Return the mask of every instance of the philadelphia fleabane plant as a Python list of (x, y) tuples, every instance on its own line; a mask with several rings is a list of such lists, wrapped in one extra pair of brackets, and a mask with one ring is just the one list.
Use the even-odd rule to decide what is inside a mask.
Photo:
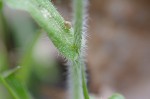
[(30, 14), (33, 18), (39, 25), (43, 29), (46, 31), (49, 37), (52, 41), (53, 43), (59, 51), (59, 53), (65, 57), (68, 61), (68, 79), (69, 87), (68, 87), (69, 93), (68, 98), (71, 99), (89, 99), (88, 91), (87, 89), (85, 69), (84, 60), (85, 55), (86, 51), (86, 27), (87, 15), (86, 11), (87, 7), (87, 0), (72, 0), (73, 8), (73, 19), (72, 23), (65, 20), (59, 13), (53, 5), (50, 0), (2, 0), (8, 5), (13, 8), (24, 10), (30, 13)]

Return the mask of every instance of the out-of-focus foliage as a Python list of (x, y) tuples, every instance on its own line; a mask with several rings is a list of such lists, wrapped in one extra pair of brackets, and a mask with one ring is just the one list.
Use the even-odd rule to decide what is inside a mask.
[(120, 95), (122, 94), (115, 93), (117, 94), (113, 94), (109, 99), (125, 99), (124, 96)]
[(2, 0), (0, 0), (0, 11), (2, 8), (3, 4)]
[(14, 75), (14, 73), (20, 68), (15, 68), (15, 69), (7, 71), (0, 75), (0, 80), (1, 84), (3, 84), (15, 99), (30, 99), (30, 95), (28, 93), (26, 89), (21, 83), (18, 79), (17, 81), (17, 79)]

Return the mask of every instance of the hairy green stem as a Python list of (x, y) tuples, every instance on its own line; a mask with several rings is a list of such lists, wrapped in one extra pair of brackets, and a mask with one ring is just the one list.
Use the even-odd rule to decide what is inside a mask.
[[(78, 65), (73, 65), (73, 67), (71, 68), (76, 69), (72, 71), (74, 71), (79, 70), (76, 72), (71, 72), (75, 74), (71, 74), (75, 76), (77, 75), (78, 76), (78, 80), (73, 80), (75, 81), (73, 86), (77, 89), (71, 89), (74, 91), (74, 95), (72, 96), (75, 96), (78, 92), (78, 96), (80, 96), (81, 92), (84, 98), (85, 99), (89, 99), (88, 91), (87, 89), (86, 78), (85, 69), (85, 65), (83, 61), (83, 57), (82, 55), (84, 54), (82, 50), (83, 50), (85, 46), (83, 42), (85, 39), (86, 38), (84, 32), (85, 34), (84, 26), (85, 18), (86, 12), (85, 14), (86, 5), (87, 1), (85, 0), (73, 0), (74, 12), (74, 43), (77, 47), (78, 48), (77, 51), (79, 55), (78, 59), (74, 62)], [(74, 98), (77, 99), (81, 99), (82, 95), (80, 98)], [(81, 87), (83, 88), (80, 88)]]
[(57, 11), (53, 5), (49, 0), (3, 0), (12, 7), (19, 9), (22, 9), (28, 11), (38, 24), (47, 32), (49, 37), (60, 52), (63, 55), (69, 59), (73, 60), (77, 58), (78, 55), (76, 50), (77, 48), (74, 44), (74, 33), (72, 28), (67, 28), (65, 24), (65, 21)]
[(70, 91), (69, 89), (70, 94), (69, 99), (83, 99), (82, 83), (82, 77), (81, 68), (80, 61), (71, 61), (71, 63), (69, 67), (69, 71), (70, 75), (69, 74), (69, 79), (70, 87), (69, 85)]
[(84, 14), (84, 4), (85, 0), (73, 0), (73, 5), (74, 9), (73, 14), (74, 12), (74, 42), (75, 44), (78, 48), (78, 52), (80, 52), (81, 44), (82, 36), (83, 32), (82, 28), (83, 30), (83, 26)]
[(71, 96), (69, 99), (90, 99), (88, 93), (86, 81), (85, 66), (82, 60), (83, 59), (79, 59), (77, 60), (71, 61), (71, 63), (69, 67), (69, 75), (70, 73), (69, 78), (70, 87), (69, 85), (70, 90), (69, 90), (71, 93), (70, 92)]

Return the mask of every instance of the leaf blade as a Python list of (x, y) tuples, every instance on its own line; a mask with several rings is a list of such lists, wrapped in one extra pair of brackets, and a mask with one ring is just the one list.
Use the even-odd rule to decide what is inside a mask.
[(110, 97), (108, 98), (111, 99), (125, 99), (125, 97), (120, 94), (116, 93), (114, 94)]
[(6, 70), (6, 74), (8, 75), (0, 75), (0, 81), (6, 88), (12, 96), (16, 99), (31, 99), (31, 98), (28, 92), (27, 91), (26, 87), (22, 85), (20, 81), (16, 78), (14, 74), (17, 69), (13, 69), (15, 70), (11, 70), (7, 72)]

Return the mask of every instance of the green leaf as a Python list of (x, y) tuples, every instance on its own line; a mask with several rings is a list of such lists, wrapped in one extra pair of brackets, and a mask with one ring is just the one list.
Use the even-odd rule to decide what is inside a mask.
[(14, 98), (15, 99), (31, 99), (31, 98), (28, 92), (27, 91), (26, 87), (21, 84), (21, 82), (19, 82), (19, 80), (15, 77), (14, 72), (18, 69), (13, 69), (15, 70), (11, 70), (6, 73), (7, 74), (9, 75), (6, 76), (0, 75), (0, 81), (6, 88), (9, 92)]
[(22, 58), (21, 57), (20, 65), (22, 68), (16, 73), (16, 77), (24, 84), (27, 85), (28, 81), (29, 83), (29, 78), (33, 67), (31, 66), (33, 65), (31, 65), (33, 61), (32, 57), (33, 49), (37, 43), (37, 39), (38, 40), (40, 36), (43, 31), (42, 30), (38, 30), (35, 34), (36, 35), (32, 38), (32, 42), (31, 40), (30, 43)]
[(2, 9), (3, 5), (3, 4), (2, 0), (0, 0), (0, 11)]
[(112, 95), (109, 99), (125, 99), (125, 97), (120, 94), (116, 93)]
[(17, 66), (16, 68), (9, 70), (6, 71), (2, 73), (2, 75), (5, 79), (6, 78), (13, 74), (20, 69), (20, 66)]
[(61, 15), (58, 12), (53, 5), (49, 0), (5, 0), (5, 2), (9, 5), (14, 8), (21, 9), (25, 10), (31, 14), (31, 15), (35, 20), (48, 34), (48, 35), (56, 47), (57, 47), (61, 54), (68, 58), (73, 60), (77, 58), (78, 54), (76, 50), (76, 46), (74, 46), (74, 33), (72, 28), (67, 28), (66, 24), (65, 26), (65, 21)]
[(18, 98), (16, 99), (30, 99), (30, 97), (28, 93), (26, 88), (24, 88), (26, 87), (22, 85), (20, 81), (19, 83), (19, 80), (12, 75), (10, 76), (7, 78), (6, 77), (6, 81), (7, 81), (9, 85), (12, 89), (17, 95)]

